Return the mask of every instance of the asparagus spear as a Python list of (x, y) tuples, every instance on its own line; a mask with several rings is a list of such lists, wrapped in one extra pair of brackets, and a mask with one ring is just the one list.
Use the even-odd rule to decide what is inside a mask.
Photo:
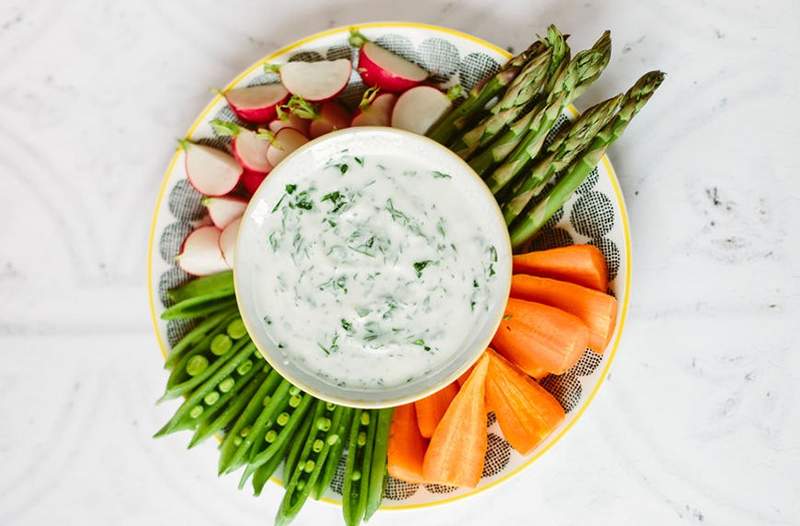
[(537, 40), (527, 49), (518, 55), (510, 59), (494, 76), (487, 80), (479, 83), (471, 89), (465, 101), (441, 118), (427, 133), (428, 137), (442, 144), (447, 144), (460, 131), (473, 121), (481, 112), (490, 101), (511, 83), (531, 57), (540, 53), (543, 43)]
[(504, 217), (506, 224), (510, 224), (523, 210), (533, 197), (539, 194), (555, 175), (570, 165), (573, 160), (589, 145), (595, 136), (614, 116), (623, 98), (621, 94), (595, 105), (588, 110), (570, 126), (561, 131), (547, 150), (548, 155), (536, 163), (526, 177), (517, 181), (512, 187), (511, 194), (513, 198), (502, 207)]
[(580, 95), (602, 72), (608, 63), (611, 50), (610, 32), (606, 30), (591, 49), (577, 53), (555, 82), (553, 89), (549, 95), (545, 106), (533, 119), (527, 132), (522, 140), (504, 162), (485, 181), (495, 195), (508, 184), (539, 152), (547, 135), (565, 106)]
[(619, 138), (632, 119), (647, 102), (664, 79), (664, 72), (652, 71), (641, 77), (625, 95), (620, 109), (611, 122), (605, 125), (601, 131), (597, 134), (588, 148), (580, 157), (569, 166), (566, 173), (539, 203), (512, 225), (510, 231), (512, 246), (517, 248), (534, 236), (557, 210), (566, 202), (575, 190), (586, 178), (603, 156), (610, 145)]
[[(483, 119), (480, 123), (457, 139), (450, 148), (463, 158), (468, 158), (477, 148), (486, 144), (509, 123), (513, 122), (524, 110), (530, 102), (540, 94), (548, 82), (547, 76), (552, 60), (553, 51), (547, 43), (543, 42), (542, 51), (530, 60), (510, 85), (500, 100), (492, 107), (488, 116)], [(554, 26), (550, 26), (549, 31), (557, 31)], [(564, 38), (558, 33), (558, 37)]]

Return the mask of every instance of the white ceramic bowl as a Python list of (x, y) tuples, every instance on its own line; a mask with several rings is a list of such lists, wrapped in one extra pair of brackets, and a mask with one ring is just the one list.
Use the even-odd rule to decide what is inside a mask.
[[(511, 250), (507, 228), (494, 198), (477, 174), (462, 160), (448, 149), (428, 138), (397, 129), (377, 127), (361, 127), (342, 130), (325, 135), (303, 146), (281, 162), (268, 176), (250, 201), (242, 221), (237, 242), (234, 272), (237, 302), (248, 331), (259, 350), (270, 364), (284, 377), (308, 393), (327, 401), (357, 407), (390, 407), (416, 400), (437, 391), (453, 381), (473, 364), (488, 345), (501, 320), (510, 286), (511, 274)], [(276, 334), (271, 333), (259, 314), (270, 298), (258, 297), (256, 283), (259, 274), (273, 270), (264, 263), (266, 234), (264, 219), (287, 184), (295, 180), (299, 173), (322, 165), (335, 153), (345, 149), (353, 156), (376, 154), (413, 158), (417, 164), (421, 158), (432, 169), (449, 174), (463, 204), (476, 224), (480, 224), (487, 238), (497, 248), (496, 283), (488, 300), (489, 310), (482, 324), (475, 325), (466, 339), (468, 343), (443, 364), (401, 385), (358, 388), (338, 385), (332, 380), (321, 377), (289, 352), (275, 348)]]

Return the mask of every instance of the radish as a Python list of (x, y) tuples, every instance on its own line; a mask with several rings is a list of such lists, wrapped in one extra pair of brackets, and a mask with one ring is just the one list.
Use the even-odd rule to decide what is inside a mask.
[(219, 243), (221, 231), (213, 226), (203, 226), (190, 233), (184, 241), (181, 252), (176, 258), (178, 266), (188, 273), (197, 276), (204, 276), (227, 270), (228, 266), (222, 254)]
[(208, 210), (213, 225), (220, 229), (223, 229), (243, 214), (248, 202), (240, 197), (226, 196), (222, 197), (207, 197), (203, 198), (202, 203)]
[(276, 108), (288, 98), (288, 92), (282, 84), (276, 83), (266, 85), (238, 88), (222, 93), (233, 111), (239, 118), (246, 122), (257, 124), (265, 123), (275, 118)]
[(267, 173), (272, 169), (267, 161), (266, 156), (267, 149), (269, 145), (269, 140), (261, 135), (248, 129), (239, 126), (234, 123), (222, 121), (218, 119), (214, 119), (210, 123), (218, 135), (232, 137), (231, 149), (234, 157), (244, 169), (257, 172)]
[(352, 46), (359, 48), (359, 60), (357, 69), (365, 84), (373, 87), (377, 87), (387, 92), (394, 93), (402, 92), (420, 84), (428, 78), (428, 72), (419, 66), (384, 48), (370, 41), (362, 34), (356, 30), (352, 30), (349, 41)]
[(301, 97), (293, 96), (289, 101), (287, 106), (293, 114), (309, 121), (310, 121), (309, 134), (312, 139), (338, 129), (350, 127), (351, 117), (349, 113), (342, 105), (335, 101), (328, 101), (321, 103), (317, 108)]
[(243, 169), (232, 156), (226, 153), (211, 147), (193, 143), (187, 140), (182, 140), (178, 142), (185, 152), (185, 168), (189, 182), (197, 190), (207, 196), (220, 196), (228, 193), (235, 188), (241, 176)]
[(241, 181), (242, 185), (249, 195), (253, 195), (256, 191), (267, 175), (266, 173), (249, 171), (245, 169), (241, 177)]
[(225, 261), (230, 268), (234, 267), (235, 248), (241, 219), (240, 217), (229, 224), (221, 233), (219, 239), (219, 247)]
[(291, 153), (301, 146), (307, 143), (308, 139), (302, 134), (293, 128), (284, 128), (275, 134), (267, 151), (267, 159), (272, 166), (277, 166), (278, 163)]
[(340, 59), (332, 61), (304, 62), (290, 62), (279, 66), (279, 72), (282, 83), (289, 92), (312, 102), (319, 102), (333, 98), (341, 92), (347, 85), (351, 76), (352, 64), (348, 59)]
[(385, 93), (378, 95), (378, 88), (370, 88), (365, 92), (359, 107), (359, 111), (352, 120), (351, 126), (390, 126), (392, 111), (398, 97), (391, 93)]
[(428, 130), (452, 105), (452, 100), (460, 96), (460, 87), (457, 85), (452, 88), (446, 94), (435, 88), (428, 86), (420, 86), (410, 89), (398, 97), (393, 109), (391, 119), (391, 126), (424, 135)]
[(271, 132), (276, 133), (281, 129), (288, 127), (295, 129), (304, 135), (308, 136), (310, 121), (290, 111), (286, 111), (283, 106), (279, 106), (277, 110), (277, 118), (269, 123), (268, 127)]

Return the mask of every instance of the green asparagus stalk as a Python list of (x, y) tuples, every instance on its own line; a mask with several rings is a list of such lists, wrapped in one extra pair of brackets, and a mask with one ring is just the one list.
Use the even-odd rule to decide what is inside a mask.
[(555, 175), (565, 169), (591, 142), (595, 136), (614, 116), (623, 98), (621, 94), (596, 105), (589, 109), (571, 125), (558, 134), (547, 150), (548, 155), (536, 163), (531, 171), (523, 178), (518, 180), (512, 187), (511, 194), (513, 198), (502, 207), (504, 217), (506, 224), (510, 224), (524, 209), (533, 197), (537, 196), (547, 185)]
[(540, 151), (547, 135), (566, 105), (582, 94), (591, 83), (598, 78), (608, 63), (611, 50), (610, 32), (606, 31), (591, 49), (580, 52), (574, 57), (557, 79), (544, 107), (533, 119), (527, 132), (521, 141), (506, 159), (485, 181), (495, 195), (506, 186)]
[(442, 144), (446, 144), (462, 130), (475, 120), (481, 113), (489, 102), (503, 90), (513, 81), (530, 58), (541, 53), (543, 43), (538, 40), (527, 49), (518, 55), (512, 58), (493, 76), (487, 80), (479, 83), (471, 89), (465, 101), (441, 118), (427, 133), (428, 137)]
[(620, 109), (612, 121), (605, 125), (582, 155), (570, 165), (565, 174), (539, 203), (512, 225), (510, 231), (512, 246), (516, 249), (533, 237), (559, 208), (567, 201), (575, 190), (586, 178), (602, 158), (609, 146), (620, 137), (631, 120), (647, 102), (664, 79), (664, 72), (652, 71), (641, 77), (625, 95)]

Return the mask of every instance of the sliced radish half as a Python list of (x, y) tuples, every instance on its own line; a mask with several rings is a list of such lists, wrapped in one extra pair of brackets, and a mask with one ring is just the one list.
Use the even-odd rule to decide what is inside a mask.
[(304, 62), (291, 62), (281, 65), (279, 70), (281, 81), (287, 90), (294, 95), (298, 95), (308, 101), (317, 102), (331, 99), (340, 93), (346, 86), (349, 80), (352, 68), (351, 62), (347, 59), (340, 59), (332, 61)]
[(231, 147), (234, 157), (242, 167), (248, 170), (265, 173), (269, 172), (271, 168), (266, 158), (266, 152), (269, 145), (269, 140), (255, 132), (239, 126), (234, 123), (222, 121), (218, 119), (214, 119), (210, 123), (218, 135), (232, 137)]
[(219, 239), (219, 246), (224, 259), (227, 264), (232, 269), (234, 265), (235, 249), (241, 218), (238, 218), (229, 224), (221, 233)]
[(349, 127), (352, 119), (350, 112), (339, 103), (335, 101), (326, 101), (320, 106), (317, 118), (312, 120), (309, 129), (309, 134), (312, 139), (333, 131)]
[(287, 156), (301, 146), (307, 143), (308, 139), (298, 131), (292, 128), (282, 128), (273, 138), (267, 153), (267, 159), (272, 166), (275, 166)]
[(433, 123), (452, 106), (452, 102), (448, 95), (435, 88), (428, 86), (418, 86), (407, 91), (398, 97), (392, 112), (391, 126), (424, 135)]
[(253, 195), (264, 180), (267, 175), (266, 173), (256, 172), (245, 170), (241, 177), (241, 181), (242, 185), (246, 191), (249, 195)]
[(223, 94), (236, 115), (244, 121), (256, 124), (266, 123), (275, 118), (276, 114), (276, 108), (286, 100), (289, 94), (285, 87), (279, 83), (233, 89)]
[(204, 276), (227, 270), (228, 266), (222, 254), (219, 243), (221, 230), (213, 226), (203, 226), (190, 233), (184, 241), (181, 252), (176, 258), (178, 266), (188, 273), (197, 276)]
[(243, 214), (247, 205), (247, 201), (239, 197), (227, 196), (221, 197), (205, 197), (202, 202), (207, 209), (213, 225), (220, 229), (223, 229)]
[(310, 121), (295, 114), (281, 109), (279, 109), (277, 118), (269, 123), (268, 127), (271, 132), (276, 133), (283, 128), (293, 128), (295, 129), (304, 135), (308, 135), (309, 129)]
[(218, 196), (226, 194), (233, 190), (239, 181), (243, 169), (231, 155), (214, 148), (189, 142), (183, 139), (180, 143), (185, 152), (185, 168), (189, 182), (197, 190), (207, 196)]
[(383, 91), (397, 93), (402, 92), (418, 85), (428, 78), (428, 72), (419, 66), (388, 50), (370, 41), (364, 35), (353, 29), (349, 41), (352, 45), (359, 48), (359, 61), (357, 70), (366, 85), (379, 88)]
[(361, 108), (351, 122), (351, 126), (390, 126), (392, 111), (397, 100), (397, 96), (391, 93), (383, 93), (375, 96), (376, 91), (371, 92), (368, 90), (359, 108)]

